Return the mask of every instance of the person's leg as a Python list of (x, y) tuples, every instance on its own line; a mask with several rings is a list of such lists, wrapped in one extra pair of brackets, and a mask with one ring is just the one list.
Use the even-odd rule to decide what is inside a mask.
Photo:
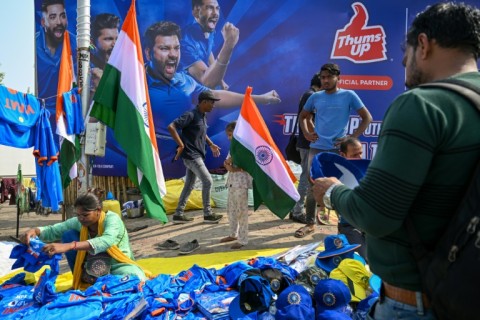
[[(310, 173), (308, 169), (308, 186), (306, 196), (306, 201), (305, 205), (306, 213), (306, 224), (309, 225), (314, 226), (315, 224), (316, 205), (317, 206), (315, 199), (313, 195), (313, 188), (312, 190), (313, 185), (311, 181), (310, 180)], [(312, 163), (312, 161), (315, 155), (323, 151), (318, 149), (312, 148), (309, 149), (308, 158), (308, 168), (310, 168)]]
[(349, 224), (344, 223), (338, 225), (338, 233), (340, 234), (344, 234), (350, 244), (360, 244), (361, 246), (354, 250), (361, 256), (366, 260), (367, 260), (366, 253), (366, 243), (364, 234), (358, 229), (353, 226)]
[(177, 207), (174, 216), (183, 216), (187, 201), (193, 189), (196, 178), (196, 177), (195, 173), (191, 170), (189, 165), (192, 160), (189, 160), (183, 159), (184, 164), (186, 168), (186, 174), (185, 179), (184, 186), (180, 195)]
[(226, 242), (235, 240), (238, 236), (238, 224), (239, 226), (237, 215), (236, 213), (237, 207), (236, 208), (237, 202), (235, 196), (235, 189), (237, 188), (231, 187), (228, 188), (227, 211), (229, 221), (230, 233), (229, 237), (224, 238), (225, 240), (221, 242)]
[(300, 198), (295, 205), (292, 211), (293, 217), (297, 217), (303, 215), (304, 213), (305, 198), (309, 184), (309, 172), (308, 159), (309, 149), (297, 148), (300, 154), (301, 160), (301, 164), (302, 172), (300, 176), (298, 185), (297, 190), (300, 196)]
[(200, 180), (202, 184), (202, 201), (203, 205), (204, 217), (212, 214), (210, 203), (211, 193), (211, 189), (213, 182), (212, 178), (205, 165), (204, 161), (200, 157), (190, 161), (186, 165)]
[(238, 240), (239, 244), (244, 245), (248, 245), (248, 234), (249, 230), (248, 219), (248, 210), (249, 212), (248, 203), (248, 188), (237, 188), (236, 192), (237, 204), (238, 209), (237, 213), (239, 224)]
[(202, 184), (202, 197), (204, 216), (204, 223), (218, 223), (223, 216), (219, 215), (213, 213), (210, 205), (211, 191), (213, 180), (205, 165), (204, 161), (200, 157), (185, 163), (192, 172), (201, 180)]
[[(68, 230), (62, 234), (61, 241), (63, 243), (70, 243), (74, 241), (79, 241), (80, 237), (80, 233), (78, 231), (74, 230)], [(65, 251), (65, 255), (69, 266), (72, 272), (73, 272), (75, 264), (76, 257), (78, 252), (74, 250), (70, 250), (66, 252)]]

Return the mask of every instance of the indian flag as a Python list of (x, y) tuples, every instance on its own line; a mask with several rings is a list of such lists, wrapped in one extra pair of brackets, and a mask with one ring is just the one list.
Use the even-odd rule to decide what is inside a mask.
[(128, 166), (128, 176), (139, 187), (149, 217), (157, 219), (165, 223), (168, 221), (162, 198), (167, 193), (157, 145), (151, 108), (146, 79), (139, 32), (136, 18), (135, 1), (132, 1), (131, 5), (114, 48), (94, 96), (94, 102), (90, 115), (103, 122), (113, 130), (115, 139), (127, 154)]
[(64, 33), (63, 46), (60, 63), (58, 84), (57, 88), (56, 109), (56, 132), (60, 138), (59, 145), (60, 149), (59, 160), (61, 175), (62, 187), (67, 188), (71, 181), (77, 177), (77, 166), (76, 162), (80, 159), (81, 155), (80, 143), (78, 137), (74, 134), (68, 134), (64, 108), (64, 102), (63, 93), (67, 92), (72, 90), (75, 79), (71, 49), (70, 45), (69, 32), (65, 31)]
[(256, 210), (263, 202), (271, 211), (282, 219), (288, 214), (300, 197), (294, 184), (296, 180), (294, 175), (274, 142), (260, 113), (251, 96), (252, 88), (248, 86), (233, 135), (230, 150), (234, 163), (249, 173), (253, 179), (254, 209)]

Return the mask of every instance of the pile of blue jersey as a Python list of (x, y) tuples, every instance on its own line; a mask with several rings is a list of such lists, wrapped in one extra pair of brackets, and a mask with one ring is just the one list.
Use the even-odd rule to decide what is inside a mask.
[(34, 273), (41, 269), (43, 266), (48, 265), (52, 271), (52, 275), (58, 275), (60, 269), (59, 262), (62, 258), (62, 254), (55, 254), (51, 256), (42, 251), (42, 250), (45, 245), (40, 239), (36, 238), (31, 238), (29, 246), (23, 244), (19, 244), (13, 248), (10, 255), (10, 259), (17, 259), (12, 266), (12, 269), (22, 268), (26, 271)]
[[(62, 293), (55, 292), (55, 273), (47, 268), (35, 286), (26, 285), (21, 274), (0, 286), (0, 318), (5, 319), (39, 319), (43, 320), (56, 318), (89, 319), (173, 319), (180, 317), (184, 319), (205, 319), (204, 315), (197, 309), (196, 303), (200, 294), (208, 292), (214, 300), (216, 295), (222, 296), (226, 290), (236, 289), (240, 277), (246, 270), (278, 268), (284, 276), (294, 279), (298, 275), (296, 271), (272, 258), (256, 258), (246, 262), (241, 261), (230, 264), (219, 270), (202, 268), (196, 265), (175, 275), (159, 275), (153, 279), (142, 282), (135, 276), (119, 276), (109, 275), (99, 278), (95, 284), (84, 291), (72, 290)], [(30, 265), (36, 267), (32, 271), (42, 264), (53, 262), (57, 258), (44, 259), (39, 257), (44, 254), (40, 252), (37, 261)], [(24, 253), (19, 255), (18, 261), (23, 261), (23, 266), (27, 265), (31, 258), (20, 258)], [(16, 255), (21, 251), (16, 248)]]

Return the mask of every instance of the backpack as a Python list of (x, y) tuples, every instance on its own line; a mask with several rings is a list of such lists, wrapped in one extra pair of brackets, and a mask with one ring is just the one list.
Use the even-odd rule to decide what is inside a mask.
[[(422, 281), (423, 290), (428, 297), (433, 311), (438, 319), (479, 319), (480, 315), (477, 303), (480, 296), (480, 160), (473, 174), (472, 179), (458, 208), (452, 217), (451, 221), (433, 251), (427, 250), (421, 241), (410, 216), (406, 218), (406, 227), (412, 246), (412, 252), (416, 260)], [(456, 79), (447, 79), (421, 85), (419, 87), (438, 87), (453, 91), (463, 96), (480, 111), (480, 89), (467, 82)]]

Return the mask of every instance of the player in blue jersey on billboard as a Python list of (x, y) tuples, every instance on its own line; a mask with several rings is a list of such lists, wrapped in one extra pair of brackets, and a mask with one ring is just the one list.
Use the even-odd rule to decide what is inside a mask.
[[(57, 87), (59, 75), (60, 60), (63, 47), (63, 43), (64, 33), (67, 28), (67, 17), (63, 0), (44, 0), (41, 7), (42, 15), (41, 22), (41, 26), (36, 34), (36, 48), (38, 97), (46, 99), (47, 107), (54, 108), (56, 103)], [(76, 50), (76, 38), (72, 33), (70, 36), (72, 55)]]
[(223, 81), (234, 48), (238, 42), (239, 38), (239, 29), (229, 22), (225, 23), (221, 31), (224, 41), (223, 45), (216, 59), (213, 54), (214, 39), (216, 34), (216, 26), (219, 20), (220, 11), (220, 7), (217, 0), (192, 0), (192, 11), (195, 21), (184, 28), (184, 36), (181, 40), (181, 49), (183, 60), (180, 67), (199, 82), (210, 88), (219, 88), (227, 90), (229, 86)]

